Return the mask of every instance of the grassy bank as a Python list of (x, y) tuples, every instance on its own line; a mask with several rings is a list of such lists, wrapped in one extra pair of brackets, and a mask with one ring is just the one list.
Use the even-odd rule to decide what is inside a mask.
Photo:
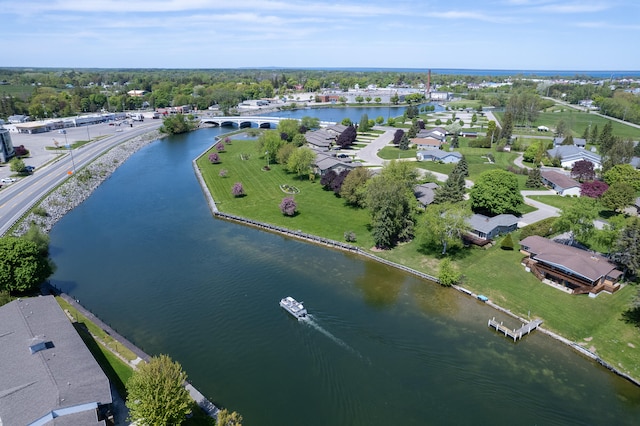
[[(487, 295), (491, 300), (522, 317), (543, 318), (545, 327), (590, 349), (617, 368), (636, 378), (640, 378), (640, 334), (635, 327), (622, 321), (621, 315), (629, 306), (636, 293), (635, 286), (628, 286), (612, 295), (602, 294), (595, 298), (570, 295), (541, 283), (519, 263), (524, 256), (517, 251), (505, 251), (496, 246), (489, 249), (469, 248), (451, 254), (456, 267), (463, 273), (464, 286), (475, 292)], [(207, 153), (197, 161), (206, 183), (221, 211), (321, 236), (343, 241), (343, 231), (350, 229), (356, 232), (359, 246), (365, 249), (372, 247), (373, 242), (368, 229), (369, 217), (366, 211), (348, 207), (331, 192), (323, 190), (318, 181), (301, 180), (283, 171), (279, 165), (271, 165), (271, 171), (261, 171), (266, 162), (256, 152), (255, 141), (234, 141), (221, 156), (222, 164), (209, 164)], [(416, 240), (375, 255), (435, 276), (440, 261), (437, 253), (426, 252)], [(472, 177), (490, 168), (505, 167), (516, 155), (508, 153), (495, 153), (496, 162), (492, 165), (480, 160), (486, 151), (466, 148)], [(284, 217), (277, 206), (285, 195), (280, 189), (281, 183), (297, 187), (300, 191), (295, 197), (300, 214), (293, 217)], [(235, 182), (242, 182), (247, 193), (246, 197), (236, 198), (231, 195), (231, 188)], [(443, 173), (449, 173), (451, 165), (434, 164)], [(218, 176), (221, 168), (228, 171), (227, 177)], [(241, 153), (250, 153), (250, 159), (241, 160)]]

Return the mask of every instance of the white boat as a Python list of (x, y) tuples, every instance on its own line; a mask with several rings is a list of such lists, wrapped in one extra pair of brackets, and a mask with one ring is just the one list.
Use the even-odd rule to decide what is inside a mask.
[(299, 320), (304, 319), (307, 315), (307, 311), (304, 307), (302, 303), (297, 301), (289, 296), (280, 300), (280, 306), (288, 312)]

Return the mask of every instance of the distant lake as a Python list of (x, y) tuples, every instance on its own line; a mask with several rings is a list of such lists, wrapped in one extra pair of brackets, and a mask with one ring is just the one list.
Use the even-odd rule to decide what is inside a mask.
[[(469, 297), (363, 258), (212, 218), (190, 163), (224, 130), (213, 128), (167, 138), (149, 145), (130, 158), (86, 201), (63, 218), (51, 231), (51, 251), (58, 268), (51, 282), (79, 299), (81, 303), (153, 356), (164, 352), (181, 363), (195, 386), (213, 401), (243, 414), (245, 425), (343, 425), (347, 426), (472, 424), (485, 425), (636, 425), (640, 416), (640, 389), (536, 331), (516, 344), (487, 328), (487, 320), (494, 316), (516, 327), (517, 323)], [(304, 302), (312, 316), (311, 322), (298, 322), (277, 305), (280, 299), (290, 295)]]

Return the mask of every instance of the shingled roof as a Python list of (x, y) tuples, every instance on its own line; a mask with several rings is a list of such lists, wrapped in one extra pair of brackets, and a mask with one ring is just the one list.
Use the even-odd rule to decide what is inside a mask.
[(99, 420), (96, 411), (99, 405), (112, 403), (109, 381), (52, 295), (12, 301), (0, 308), (0, 424), (9, 425), (44, 424), (106, 424)]
[(558, 243), (548, 239), (538, 236), (529, 236), (520, 242), (523, 249), (532, 254), (534, 260), (561, 268), (594, 282), (605, 276), (617, 278), (622, 274), (618, 269), (603, 256), (574, 247)]

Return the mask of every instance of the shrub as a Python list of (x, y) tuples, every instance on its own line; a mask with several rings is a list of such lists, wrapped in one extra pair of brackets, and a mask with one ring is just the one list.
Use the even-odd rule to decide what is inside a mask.
[(234, 184), (232, 188), (232, 195), (235, 197), (240, 197), (245, 195), (244, 190), (242, 183), (238, 182)]
[(558, 218), (552, 217), (541, 220), (541, 221), (531, 224), (521, 228), (520, 234), (520, 238), (523, 239), (529, 236), (536, 235), (543, 237), (548, 237), (554, 233), (554, 226), (557, 219)]
[(208, 158), (211, 163), (213, 164), (217, 164), (220, 162), (220, 158), (218, 154), (216, 153), (211, 153)]
[(221, 169), (219, 173), (219, 176), (224, 178), (227, 177), (228, 173), (229, 172), (225, 169)]
[(438, 278), (442, 286), (450, 287), (451, 286), (458, 283), (461, 277), (460, 273), (454, 269), (454, 267), (449, 258), (444, 258), (440, 263)]
[(224, 152), (225, 148), (225, 147), (224, 143), (220, 142), (217, 144), (216, 145), (216, 150), (219, 152)]
[(514, 249), (514, 245), (513, 240), (511, 234), (507, 234), (503, 239), (500, 246), (503, 250), (512, 250)]
[(344, 233), (344, 237), (345, 241), (350, 242), (356, 242), (356, 236), (355, 232), (351, 231), (345, 231)]
[(283, 214), (287, 216), (294, 216), (296, 212), (297, 206), (293, 197), (285, 197), (280, 204), (280, 209)]

